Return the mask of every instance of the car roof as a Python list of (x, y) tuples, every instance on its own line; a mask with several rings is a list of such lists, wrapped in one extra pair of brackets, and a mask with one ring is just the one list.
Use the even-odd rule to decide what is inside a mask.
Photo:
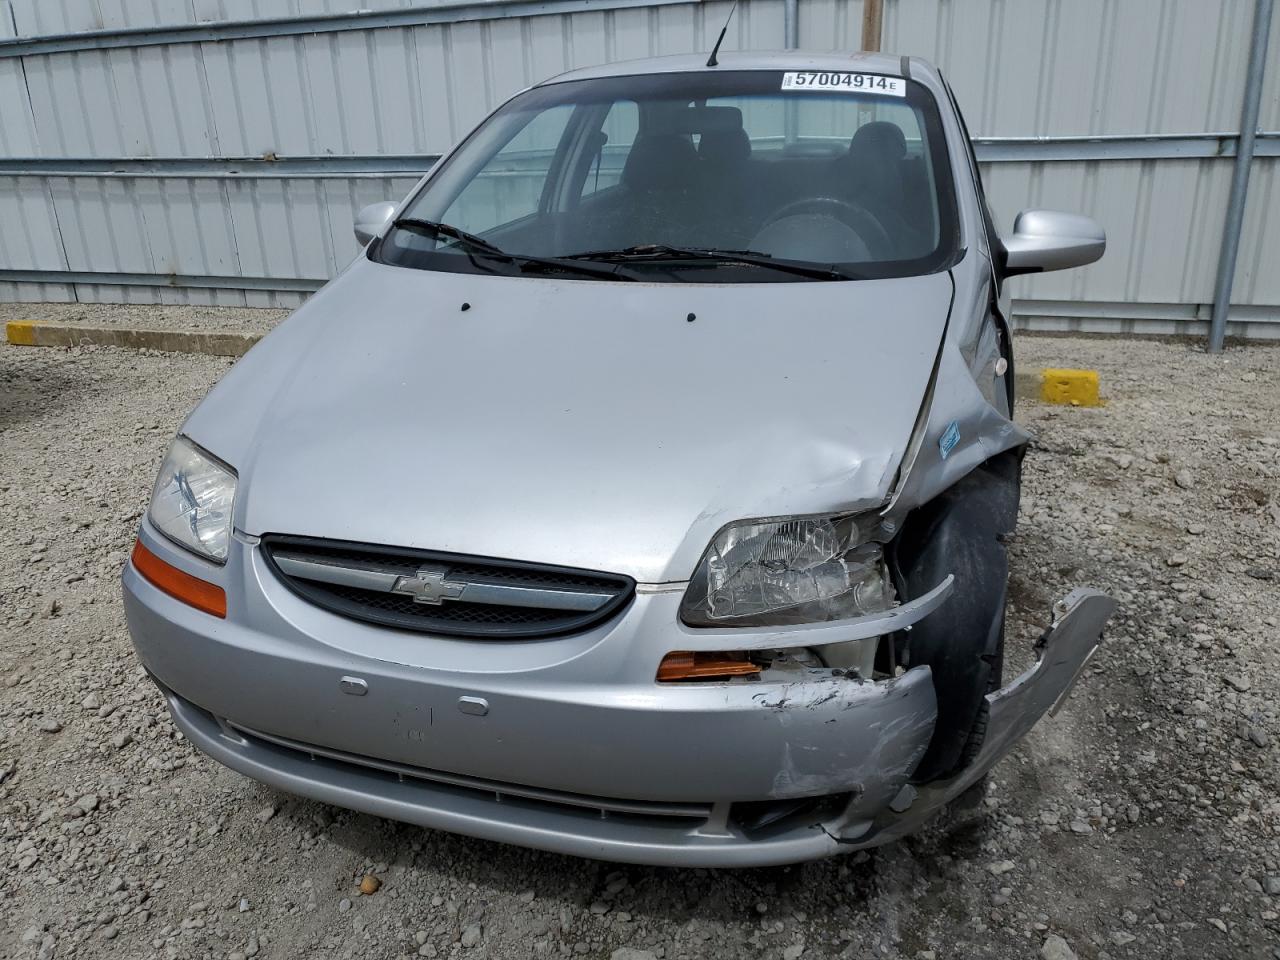
[(852, 71), (918, 78), (920, 74), (936, 75), (935, 69), (924, 60), (887, 53), (849, 52), (820, 53), (796, 50), (778, 51), (724, 52), (718, 55), (718, 66), (707, 67), (708, 53), (686, 54), (622, 61), (574, 70), (556, 76), (542, 82), (547, 84), (581, 80), (666, 73), (759, 70), (777, 71), (782, 70)]

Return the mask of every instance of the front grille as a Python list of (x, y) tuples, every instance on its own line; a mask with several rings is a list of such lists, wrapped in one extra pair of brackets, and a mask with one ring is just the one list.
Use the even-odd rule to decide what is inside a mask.
[(633, 597), (635, 582), (626, 576), (566, 568), (402, 548), (281, 535), (263, 536), (261, 548), (274, 573), (297, 595), (332, 612), (379, 625), (439, 635), (510, 640), (538, 638), (581, 631), (615, 616)]

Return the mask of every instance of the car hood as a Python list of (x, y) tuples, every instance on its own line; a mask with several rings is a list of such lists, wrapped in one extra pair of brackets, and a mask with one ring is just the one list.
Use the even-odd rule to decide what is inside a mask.
[(870, 508), (885, 499), (908, 441), (945, 328), (953, 288), (948, 274), (896, 280), (715, 285), (626, 283), (450, 274), (386, 266), (361, 259), (307, 303), (236, 365), (190, 418), (183, 432), (238, 469), (235, 526), (247, 534), (288, 533), (557, 564), (629, 574), (643, 583), (686, 580), (717, 529), (743, 518)]

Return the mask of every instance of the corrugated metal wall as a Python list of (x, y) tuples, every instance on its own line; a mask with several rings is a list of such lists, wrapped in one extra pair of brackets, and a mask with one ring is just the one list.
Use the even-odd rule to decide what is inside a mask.
[[(891, 0), (886, 6), (884, 47), (919, 53), (937, 63), (952, 82), (974, 135), (993, 138), (1062, 137), (1184, 137), (1237, 132), (1254, 3), (1235, 0)], [(1231, 177), (1232, 160), (1217, 156), (1148, 156), (1134, 159), (1027, 161), (986, 164), (984, 175), (1000, 226), (1008, 227), (1019, 208), (1035, 206), (1084, 211), (1105, 225), (1109, 241), (1108, 256), (1090, 268), (1016, 280), (1020, 312), (1044, 317), (1092, 319), (1095, 314), (1130, 319), (1208, 317)], [(1280, 271), (1268, 266), (1280, 262), (1276, 140), (1260, 143), (1271, 155), (1256, 158), (1233, 297), (1232, 318), (1280, 321)], [(1263, 131), (1280, 131), (1280, 19), (1273, 22), (1272, 67), (1266, 80), (1260, 124)], [(1124, 154), (1158, 154), (1168, 140), (1128, 144)]]
[[(363, 0), (361, 14), (344, 13), (348, 0), (0, 0), (0, 299), (167, 300), (260, 305), (294, 304), (356, 254), (350, 214), (367, 201), (404, 195), (419, 172), (509, 94), (548, 75), (602, 61), (707, 49), (728, 12), (729, 0), (508, 0), (423, 7), (419, 0)], [(1084, 210), (1103, 222), (1111, 239), (1109, 256), (1089, 269), (1017, 280), (1018, 311), (1041, 325), (1088, 325), (1105, 316), (1158, 329), (1208, 315), (1230, 173), (1240, 103), (1252, 5), (1246, 0), (886, 0), (883, 48), (934, 59), (950, 78), (980, 145), (992, 205), (1006, 228), (1019, 208), (1034, 205)], [(1280, 331), (1280, 243), (1276, 185), (1280, 136), (1259, 141), (1231, 319), (1260, 321), (1251, 332)], [(799, 0), (799, 43), (805, 49), (856, 48), (861, 34), (862, 0)], [(783, 0), (743, 0), (725, 48), (765, 49), (783, 47)], [(1261, 129), (1280, 131), (1279, 67), (1267, 77)]]

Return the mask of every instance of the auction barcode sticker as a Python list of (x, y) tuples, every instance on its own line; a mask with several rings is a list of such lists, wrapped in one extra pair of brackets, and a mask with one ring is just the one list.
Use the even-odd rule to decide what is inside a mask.
[(867, 93), (900, 97), (906, 97), (905, 80), (901, 78), (870, 74), (812, 71), (801, 71), (783, 73), (781, 89), (824, 92)]

